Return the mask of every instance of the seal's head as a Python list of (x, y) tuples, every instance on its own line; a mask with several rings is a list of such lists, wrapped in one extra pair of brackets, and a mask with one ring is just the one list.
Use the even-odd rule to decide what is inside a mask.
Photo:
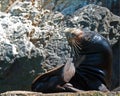
[(85, 50), (89, 51), (87, 49), (90, 44), (91, 46), (91, 42), (94, 36), (94, 34), (93, 33), (89, 31), (90, 32), (82, 30), (75, 28), (66, 28), (65, 33), (68, 41), (73, 51), (73, 53), (78, 54), (80, 50), (81, 51), (87, 51)]

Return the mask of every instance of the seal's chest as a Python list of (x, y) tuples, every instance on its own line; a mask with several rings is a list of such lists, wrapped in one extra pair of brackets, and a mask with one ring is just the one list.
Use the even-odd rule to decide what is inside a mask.
[(93, 53), (95, 54), (86, 54), (85, 58), (81, 64), (94, 65), (98, 64), (102, 64), (102, 62), (104, 62), (102, 54), (98, 53)]

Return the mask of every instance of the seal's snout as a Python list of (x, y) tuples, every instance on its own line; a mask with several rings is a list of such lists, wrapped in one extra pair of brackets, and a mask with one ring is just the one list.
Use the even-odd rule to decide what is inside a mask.
[(67, 39), (74, 38), (76, 35), (74, 33), (66, 32), (65, 34), (67, 38)]

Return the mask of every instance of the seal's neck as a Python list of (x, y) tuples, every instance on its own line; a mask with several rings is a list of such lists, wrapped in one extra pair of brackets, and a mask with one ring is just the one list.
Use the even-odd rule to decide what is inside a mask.
[[(103, 54), (100, 53), (87, 53), (87, 54), (86, 53), (82, 53), (82, 54), (81, 53), (79, 57), (74, 57), (74, 59), (73, 60), (76, 65), (76, 62), (78, 63), (81, 58), (81, 56), (84, 56), (84, 59), (82, 60), (81, 64), (79, 64), (80, 66), (81, 64), (88, 64), (91, 65), (91, 64), (100, 64), (105, 61), (105, 60), (104, 61)], [(78, 64), (77, 64), (78, 65)]]

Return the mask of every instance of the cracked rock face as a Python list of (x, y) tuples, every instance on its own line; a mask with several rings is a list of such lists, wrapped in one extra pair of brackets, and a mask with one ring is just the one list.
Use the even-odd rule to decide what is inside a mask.
[[(89, 28), (90, 30), (94, 30), (98, 32), (107, 38), (113, 47), (114, 46), (118, 40), (120, 35), (120, 17), (113, 15), (108, 9), (101, 7), (93, 5), (89, 5), (84, 7), (83, 8), (78, 10), (71, 16), (65, 16), (59, 12), (55, 12), (45, 9), (41, 8), (41, 6), (39, 0), (35, 0), (35, 2), (31, 2), (30, 0), (27, 0), (23, 2), (17, 1), (12, 5), (7, 13), (0, 12), (0, 86), (2, 86), (1, 90), (0, 91), (2, 92), (8, 90), (30, 90), (30, 86), (32, 81), (37, 75), (47, 71), (66, 62), (66, 59), (70, 57), (70, 48), (67, 41), (64, 33), (64, 29), (67, 27), (85, 28)], [(112, 77), (116, 78), (116, 74)], [(119, 83), (117, 79), (116, 80), (117, 84)]]
[(74, 13), (70, 18), (70, 16), (68, 17), (69, 19), (70, 20), (66, 19), (67, 21), (65, 22), (68, 22), (67, 25), (69, 27), (87, 28), (93, 31), (95, 31), (99, 33), (105, 37), (110, 43), (112, 45), (113, 45), (118, 42), (120, 35), (120, 17), (115, 15), (110, 12), (107, 8), (94, 5), (90, 4), (89, 6), (86, 6), (80, 9), (79, 9), (76, 11)]
[(9, 11), (11, 5), (16, 1), (30, 1), (33, 3), (31, 4), (36, 4), (35, 1), (39, 2), (39, 4), (37, 4), (43, 8), (56, 11), (56, 10), (61, 12), (65, 15), (69, 14), (73, 14), (75, 10), (76, 10), (83, 7), (84, 6), (88, 5), (89, 4), (93, 4), (103, 6), (109, 8), (109, 10), (110, 10), (115, 14), (119, 16), (120, 16), (120, 12), (119, 7), (120, 9), (120, 4), (119, 0), (73, 0), (75, 1), (71, 0), (1, 0), (0, 3), (0, 8), (2, 12), (8, 12), (8, 9)]
[(38, 73), (44, 72), (51, 69), (60, 64), (63, 64), (66, 60), (67, 57), (69, 57), (70, 49), (67, 45), (68, 45), (67, 41), (62, 31), (63, 31), (64, 25), (62, 29), (62, 27), (61, 22), (64, 16), (60, 13), (47, 10), (43, 9), (39, 9), (39, 8), (34, 6), (31, 2), (25, 2), (15, 2), (13, 7), (10, 10), (8, 14), (0, 12), (0, 63), (0, 83), (3, 87), (1, 91), (17, 89), (23, 89), (30, 90), (30, 86), (33, 79)]

